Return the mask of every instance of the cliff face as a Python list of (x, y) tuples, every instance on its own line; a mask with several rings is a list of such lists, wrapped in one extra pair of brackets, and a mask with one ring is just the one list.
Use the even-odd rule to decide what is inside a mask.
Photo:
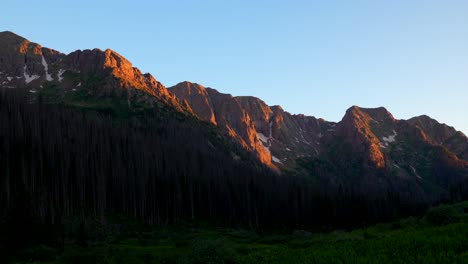
[(0, 32), (0, 84), (6, 88), (17, 88), (26, 85), (39, 86), (42, 81), (52, 81), (59, 78), (59, 71), (57, 64), (62, 61), (65, 55), (52, 49), (44, 48), (38, 44), (29, 41), (11, 32)]
[(279, 106), (268, 106), (260, 99), (253, 97), (235, 97), (240, 103), (253, 118), (258, 135), (266, 147), (270, 149), (275, 161), (282, 166), (294, 166), (295, 159), (310, 156), (317, 156), (321, 150), (321, 142), (326, 135), (330, 134), (335, 124), (331, 122), (327, 122), (322, 119), (318, 119), (314, 117), (302, 115), (293, 115), (285, 111)]
[(397, 122), (389, 112), (384, 108), (367, 109), (354, 106), (347, 110), (345, 115), (342, 120), (338, 125), (335, 134), (336, 136), (341, 137), (352, 147), (353, 152), (357, 155), (364, 155), (367, 165), (377, 168), (384, 168), (386, 165), (386, 159), (381, 148), (384, 148), (394, 141), (397, 136), (397, 131), (394, 130)]
[(451, 127), (445, 124), (442, 124), (428, 116), (423, 115), (409, 119), (408, 122), (413, 125), (419, 128), (424, 132), (428, 139), (434, 143), (442, 146), (446, 148), (450, 151), (457, 155), (460, 159), (468, 160), (468, 140), (467, 136)]
[(175, 86), (170, 88), (170, 91), (178, 97), (182, 101), (186, 101), (192, 108), (195, 114), (202, 119), (207, 121), (215, 125), (217, 125), (216, 117), (214, 113), (214, 108), (211, 99), (206, 88), (198, 84), (194, 83), (186, 82), (182, 82)]
[(219, 127), (229, 136), (237, 141), (241, 146), (254, 153), (261, 162), (271, 167), (275, 167), (271, 161), (271, 155), (267, 148), (264, 147), (257, 136), (257, 132), (249, 114), (246, 112), (235, 98), (228, 94), (224, 94), (210, 88), (206, 88), (197, 84), (184, 82), (168, 89), (182, 101), (187, 102), (190, 107), (199, 118)]
[(116, 52), (109, 49), (102, 51), (98, 49), (90, 50), (76, 51), (66, 56), (64, 63), (68, 70), (86, 74), (93, 74), (113, 80), (104, 88), (113, 89), (117, 87), (126, 89), (135, 88), (146, 92), (161, 99), (165, 99), (170, 97), (170, 95), (163, 85), (159, 82), (150, 74), (142, 74), (140, 70), (136, 68), (126, 59)]

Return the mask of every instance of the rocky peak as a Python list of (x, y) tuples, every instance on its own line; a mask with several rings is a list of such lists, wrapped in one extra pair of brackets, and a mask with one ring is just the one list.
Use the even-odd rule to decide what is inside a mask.
[(434, 143), (438, 144), (442, 144), (449, 138), (455, 135), (458, 132), (454, 128), (440, 123), (426, 115), (422, 115), (420, 116), (414, 117), (408, 120), (408, 122), (420, 128)]
[(408, 120), (408, 124), (409, 123), (415, 126), (421, 130), (424, 134), (427, 139), (434, 144), (440, 145), (446, 148), (450, 151), (456, 154), (460, 159), (468, 160), (468, 138), (463, 133), (448, 125), (439, 123), (437, 120), (433, 119), (426, 115), (422, 115), (420, 116), (414, 117)]
[[(351, 145), (354, 153), (358, 154), (365, 155), (371, 167), (378, 168), (383, 168), (386, 166), (384, 154), (382, 152), (380, 139), (386, 139), (383, 135), (388, 134), (392, 141), (396, 135), (394, 135), (392, 130), (386, 129), (380, 126), (380, 122), (385, 121), (394, 121), (393, 116), (389, 115), (384, 107), (371, 109), (367, 108), (361, 108), (357, 106), (353, 106), (347, 110), (341, 122), (337, 126), (336, 135), (344, 139), (347, 143)], [(372, 129), (373, 127), (378, 129)]]
[(169, 87), (169, 91), (176, 95), (179, 99), (188, 103), (198, 117), (211, 123), (217, 125), (216, 117), (214, 113), (214, 108), (212, 104), (211, 99), (205, 87), (196, 83), (193, 83), (185, 81), (178, 84), (170, 88)]
[[(169, 93), (167, 89), (149, 73), (144, 74), (137, 68), (133, 66), (131, 62), (118, 53), (110, 49), (103, 51), (99, 49), (88, 50), (78, 50), (73, 52), (66, 56), (64, 64), (64, 71), (68, 71), (86, 75), (101, 79), (101, 84), (96, 92), (99, 95), (121, 95), (126, 94), (131, 97), (135, 95), (136, 90), (142, 91), (147, 94), (155, 98), (180, 110), (184, 108), (173, 95)], [(152, 100), (149, 96), (145, 101), (150, 101)]]
[(64, 54), (57, 51), (48, 48), (44, 48), (39, 44), (30, 41), (9, 31), (0, 32), (0, 53), (9, 57), (17, 57), (18, 53), (23, 56), (25, 63), (31, 57), (43, 56), (50, 57), (59, 56)]
[(348, 118), (362, 120), (367, 122), (371, 121), (378, 122), (395, 122), (395, 118), (393, 116), (387, 109), (383, 107), (373, 108), (364, 108), (357, 106), (352, 106), (347, 110), (345, 115), (343, 119), (350, 119)]
[(269, 106), (264, 102), (258, 98), (246, 96), (235, 97), (252, 118), (260, 138), (264, 144), (271, 152), (276, 162), (280, 162), (285, 166), (294, 166), (294, 160), (301, 157), (316, 156), (322, 151), (321, 142), (326, 135), (331, 133), (335, 124), (311, 116), (301, 115), (293, 115), (285, 111), (280, 105)]
[(129, 61), (121, 55), (118, 53), (110, 49), (106, 49), (103, 53), (105, 59), (104, 64), (105, 67), (114, 68), (116, 68), (124, 71), (133, 69), (133, 66), (130, 61)]
[(26, 43), (30, 42), (26, 39), (12, 32), (8, 31), (2, 31), (4, 32), (0, 32), (0, 46), (3, 48), (19, 47), (20, 46), (24, 43)]
[(57, 78), (58, 70), (58, 64), (64, 55), (61, 53), (52, 49), (44, 48), (40, 45), (32, 42), (9, 31), (0, 32), (0, 84), (8, 88), (15, 88), (27, 86), (37, 86), (44, 81), (52, 81)]
[(44, 87), (51, 85), (60, 88), (60, 94), (81, 89), (86, 89), (86, 94), (94, 96), (126, 96), (130, 99), (137, 101), (143, 101), (151, 105), (169, 105), (180, 111), (189, 112), (187, 108), (180, 104), (176, 97), (170, 94), (165, 87), (149, 74), (143, 74), (121, 55), (110, 49), (103, 51), (98, 49), (88, 50), (79, 50), (66, 55), (54, 50), (43, 47), (11, 32), (0, 32), (0, 85), (6, 88), (20, 88), (27, 87), (31, 93), (36, 93)]
[(182, 82), (173, 87), (169, 87), (169, 91), (177, 96), (179, 100), (187, 102), (193, 111), (198, 117), (219, 127), (228, 135), (235, 140), (246, 149), (254, 153), (259, 159), (263, 163), (274, 168), (275, 167), (271, 162), (272, 158), (268, 149), (264, 147), (258, 138), (254, 123), (249, 114), (242, 106), (236, 98), (229, 94), (221, 93), (214, 89), (210, 88), (206, 88), (199, 84), (187, 82)]

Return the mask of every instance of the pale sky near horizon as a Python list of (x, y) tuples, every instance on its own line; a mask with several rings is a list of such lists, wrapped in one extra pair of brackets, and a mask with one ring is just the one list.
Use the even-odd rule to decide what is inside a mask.
[(311, 115), (333, 121), (339, 121), (349, 106), (375, 107), (384, 106), (398, 119), (406, 119), (417, 115), (426, 114), (468, 134), (468, 1), (404, 0), (386, 1), (357, 0), (353, 1), (201, 1), (96, 1), (86, 0), (74, 2), (53, 0), (33, 1), (3, 0), (0, 21), (0, 31), (10, 30), (34, 42), (67, 53), (77, 49), (98, 48), (111, 48), (124, 56), (144, 72), (149, 72), (168, 87), (185, 80), (199, 83), (226, 93), (257, 96), (270, 105), (280, 104), (286, 111)]

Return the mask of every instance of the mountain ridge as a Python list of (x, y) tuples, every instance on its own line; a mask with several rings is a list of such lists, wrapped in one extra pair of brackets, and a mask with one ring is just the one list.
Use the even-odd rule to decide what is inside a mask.
[(60, 88), (60, 98), (73, 97), (80, 90), (86, 95), (95, 97), (122, 96), (128, 98), (129, 102), (133, 101), (159, 107), (169, 106), (180, 112), (191, 113), (191, 109), (177, 100), (166, 88), (149, 73), (144, 74), (129, 61), (118, 53), (110, 49), (103, 50), (99, 49), (92, 49), (78, 50), (65, 54), (42, 46), (8, 31), (0, 32), (0, 56), (2, 60), (0, 64), (0, 84), (6, 88), (28, 88), (33, 93), (37, 93), (45, 88)]
[[(33, 43), (11, 32), (1, 32), (0, 37), (0, 84), (5, 88), (27, 88), (33, 98), (37, 94), (51, 96), (54, 102), (61, 102), (81, 107), (89, 105), (89, 101), (111, 100), (108, 98), (120, 98), (114, 108), (127, 107), (131, 109), (166, 108), (197, 118), (219, 129), (226, 137), (230, 138), (246, 150), (254, 154), (260, 162), (279, 172), (297, 174), (306, 177), (313, 175), (331, 175), (337, 179), (349, 174), (346, 166), (356, 167), (355, 174), (369, 175), (380, 174), (395, 180), (399, 177), (421, 177), (423, 170), (428, 179), (437, 174), (439, 178), (447, 170), (464, 177), (468, 175), (463, 170), (468, 157), (468, 139), (463, 133), (427, 117), (417, 117), (407, 120), (397, 120), (385, 107), (369, 108), (350, 106), (340, 122), (329, 122), (321, 118), (299, 114), (291, 114), (278, 105), (270, 106), (259, 98), (251, 96), (233, 96), (203, 85), (186, 81), (167, 88), (148, 73), (144, 74), (122, 55), (110, 49), (79, 50), (66, 54)], [(336, 164), (337, 161), (347, 165), (334, 172), (324, 172), (323, 164)], [(433, 160), (427, 165), (421, 165), (424, 160)], [(401, 160), (399, 156), (407, 156), (407, 160)], [(440, 152), (439, 148), (446, 150), (447, 154)], [(429, 152), (421, 155), (423, 149)]]
[(149, 74), (143, 74), (120, 54), (111, 50), (79, 50), (66, 55), (25, 41), (15, 35), (5, 34), (20, 44), (10, 45), (0, 35), (0, 46), (8, 46), (0, 51), (0, 135), (0, 190), (0, 217), (12, 215), (11, 222), (27, 219), (44, 223), (64, 223), (67, 217), (82, 219), (85, 214), (104, 223), (109, 212), (137, 218), (148, 224), (193, 223), (208, 221), (216, 225), (259, 227), (357, 226), (371, 222), (386, 221), (403, 216), (417, 216), (429, 205), (466, 199), (468, 192), (468, 161), (464, 159), (466, 139), (464, 134), (427, 117), (416, 117), (410, 120), (397, 120), (386, 108), (350, 107), (338, 123), (311, 116), (289, 113), (280, 106), (270, 106), (261, 99), (251, 96), (233, 96), (199, 84), (186, 82), (167, 88)]

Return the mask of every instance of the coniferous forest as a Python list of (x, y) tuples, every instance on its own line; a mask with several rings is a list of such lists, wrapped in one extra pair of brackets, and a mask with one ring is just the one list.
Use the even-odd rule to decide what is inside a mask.
[[(306, 229), (321, 232), (341, 228), (356, 228), (411, 215), (421, 215), (435, 201), (394, 190), (391, 182), (373, 191), (364, 185), (346, 184), (318, 183), (307, 178), (279, 175), (257, 162), (244, 150), (222, 136), (215, 127), (164, 108), (148, 109), (125, 119), (107, 112), (80, 109), (58, 104), (45, 103), (40, 95), (36, 101), (20, 90), (2, 90), (0, 97), (0, 209), (2, 249), (8, 252), (38, 244), (45, 244), (62, 249), (71, 235), (69, 228), (71, 221), (78, 227), (78, 232), (85, 233), (91, 220), (103, 226), (112, 221), (112, 217), (128, 217), (144, 225), (167, 226), (196, 222), (224, 228), (245, 228), (255, 230), (285, 230)], [(466, 199), (466, 185), (457, 185), (453, 190), (453, 200)]]
[(288, 264), (369, 263), (468, 264), (468, 29), (468, 1), (82, 1), (68, 5), (67, 1), (52, 0), (39, 2), (3, 1), (1, 6), (0, 53), (0, 264)]

